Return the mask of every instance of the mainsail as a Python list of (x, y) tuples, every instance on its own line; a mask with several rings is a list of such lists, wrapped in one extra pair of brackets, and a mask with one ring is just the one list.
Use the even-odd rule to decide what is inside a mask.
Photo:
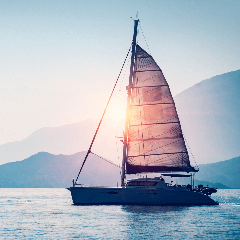
[(126, 174), (134, 174), (144, 172), (182, 171), (189, 172), (193, 172), (197, 171), (190, 165), (189, 157), (184, 140), (179, 120), (171, 93), (167, 82), (161, 70), (151, 56), (138, 45), (136, 45), (136, 50), (133, 77), (132, 79), (131, 92), (128, 124), (127, 143), (126, 170)]

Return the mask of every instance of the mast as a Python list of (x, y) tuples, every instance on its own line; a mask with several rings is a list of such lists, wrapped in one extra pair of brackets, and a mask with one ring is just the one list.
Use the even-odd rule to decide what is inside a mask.
[(136, 45), (137, 29), (139, 20), (134, 20), (134, 31), (132, 45), (132, 49), (131, 62), (129, 80), (129, 84), (127, 87), (128, 94), (127, 103), (127, 108), (125, 125), (124, 140), (123, 151), (122, 170), (121, 180), (121, 184), (122, 188), (125, 184), (124, 181), (125, 177), (126, 165), (127, 153), (128, 135), (129, 120), (130, 116), (129, 117), (130, 111), (130, 105), (131, 91), (133, 74), (134, 62)]

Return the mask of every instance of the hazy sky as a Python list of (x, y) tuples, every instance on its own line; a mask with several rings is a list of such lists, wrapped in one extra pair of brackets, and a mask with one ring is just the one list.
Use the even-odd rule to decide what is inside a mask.
[[(163, 72), (174, 95), (204, 79), (240, 68), (240, 1), (236, 0), (196, 1), (125, 0), (117, 1), (112, 0), (66, 1), (44, 1), (36, 0), (23, 1), (0, 0), (0, 115), (0, 144), (23, 139), (39, 128), (59, 126), (78, 122), (85, 119), (100, 117), (131, 43), (133, 31), (133, 20), (129, 17), (135, 17), (137, 10), (146, 43), (139, 28), (138, 42), (145, 50), (149, 50)], [(126, 77), (120, 81), (123, 91), (127, 82), (127, 77), (129, 70), (123, 71)]]

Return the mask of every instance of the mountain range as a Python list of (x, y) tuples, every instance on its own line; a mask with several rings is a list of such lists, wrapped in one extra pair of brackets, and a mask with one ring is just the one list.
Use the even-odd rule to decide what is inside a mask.
[[(17, 188), (21, 187), (28, 188), (36, 187), (41, 188), (46, 188), (57, 187), (66, 188), (71, 186), (73, 177), (76, 178), (85, 156), (87, 152), (82, 152), (71, 155), (55, 155), (44, 152), (40, 152), (22, 161), (21, 161), (0, 165), (0, 187), (12, 188)], [(195, 185), (200, 184), (209, 185), (210, 187), (227, 188), (240, 188), (240, 177), (238, 169), (240, 168), (240, 157), (216, 163), (200, 165), (200, 170), (195, 177)], [(99, 186), (110, 186), (115, 187), (120, 185), (120, 167), (113, 163), (107, 161), (96, 155), (91, 154), (86, 162), (78, 180), (86, 186), (90, 185)]]
[(240, 157), (237, 157), (232, 159), (215, 163), (205, 164), (203, 164), (199, 165), (199, 171), (196, 175), (196, 180), (198, 180), (213, 183), (219, 183), (231, 188), (239, 189), (240, 187), (240, 177), (239, 173), (240, 165)]
[[(85, 120), (78, 123), (66, 125), (59, 127), (47, 127), (40, 129), (36, 131), (24, 140), (0, 145), (0, 164), (11, 162), (20, 161), (29, 157), (39, 152), (48, 152), (56, 155), (61, 154), (70, 155), (79, 152), (88, 150), (95, 131), (97, 129), (98, 121), (96, 120)], [(113, 128), (113, 124), (108, 120), (102, 123), (100, 131), (96, 139), (93, 147), (93, 151), (97, 148), (97, 154), (114, 160), (117, 162), (118, 155), (116, 155), (117, 149), (116, 143), (115, 132)]]
[(182, 92), (175, 97), (175, 101), (183, 132), (188, 145), (198, 164), (218, 162), (240, 156), (240, 150), (239, 146), (240, 138), (240, 93), (240, 70), (227, 73), (205, 80)]
[[(198, 164), (202, 164), (218, 162), (240, 156), (240, 150), (239, 146), (240, 138), (239, 131), (240, 133), (240, 97), (239, 93), (240, 87), (240, 70), (209, 78), (199, 83), (175, 96), (175, 101), (181, 124), (187, 145), (190, 147), (190, 155), (193, 154)], [(70, 155), (87, 150), (90, 144), (98, 124), (97, 120), (85, 120), (78, 123), (57, 127), (39, 129), (27, 138), (21, 141), (9, 143), (0, 146), (0, 165), (10, 162), (22, 161), (39, 152), (46, 152), (57, 155), (59, 154)], [(114, 138), (117, 135), (114, 123), (104, 119), (99, 133), (96, 138), (92, 151), (105, 158), (109, 159), (117, 164), (121, 163), (122, 153), (122, 144), (119, 138)]]
[[(57, 187), (65, 188), (72, 185), (72, 179), (77, 177), (80, 168), (87, 152), (82, 152), (71, 155), (55, 155), (44, 152), (40, 152), (24, 160), (0, 165), (0, 187), (15, 188), (23, 187), (30, 188), (34, 187), (45, 188)], [(84, 168), (80, 176), (79, 181), (83, 182), (87, 185), (117, 186), (117, 182), (120, 182), (120, 169), (118, 166), (108, 162), (95, 155), (91, 154), (86, 162)]]

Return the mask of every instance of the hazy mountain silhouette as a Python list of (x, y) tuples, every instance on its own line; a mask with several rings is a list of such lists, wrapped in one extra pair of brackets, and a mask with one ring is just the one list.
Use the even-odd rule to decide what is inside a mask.
[(240, 165), (240, 157), (238, 157), (232, 159), (215, 163), (207, 164), (203, 164), (199, 165), (199, 171), (200, 172), (196, 173), (196, 178), (197, 180), (213, 182), (214, 183), (220, 183), (225, 185), (231, 188), (240, 188), (240, 177), (239, 173)]
[[(82, 152), (71, 155), (55, 155), (44, 152), (41, 152), (21, 161), (11, 163), (7, 163), (0, 166), (0, 187), (14, 188), (21, 187), (31, 188), (32, 187), (46, 188), (57, 187), (68, 187), (72, 185), (72, 177), (76, 178), (85, 156), (87, 152)], [(240, 168), (240, 157), (237, 158), (212, 164), (200, 165), (200, 171), (196, 175), (195, 185), (203, 183), (205, 186), (207, 185), (220, 188), (240, 188), (240, 178), (238, 169)], [(120, 184), (120, 169), (119, 167), (104, 160), (95, 155), (91, 154), (85, 164), (79, 179), (79, 183), (84, 183), (85, 187), (89, 185), (96, 186), (111, 186), (115, 187)]]
[[(48, 152), (54, 154), (67, 154), (65, 155), (73, 154), (79, 152), (88, 150), (93, 137), (98, 125), (98, 121), (94, 120), (86, 120), (78, 123), (74, 124), (65, 125), (60, 127), (48, 127), (40, 129), (36, 131), (31, 135), (24, 140), (5, 144), (0, 146), (0, 164), (11, 162), (20, 161), (29, 157), (39, 152)], [(93, 146), (93, 153), (95, 149), (97, 149), (96, 153), (106, 158), (116, 160), (117, 156), (116, 137), (115, 139), (116, 132), (113, 128), (112, 123), (107, 120), (102, 123), (101, 128)]]
[(190, 147), (195, 158), (198, 163), (205, 163), (216, 162), (240, 156), (240, 150), (239, 146), (240, 138), (240, 76), (240, 70), (232, 72), (226, 73), (203, 81), (184, 91), (179, 94), (174, 98), (181, 123), (184, 135)]
[[(44, 152), (40, 152), (22, 161), (4, 164), (0, 166), (0, 187), (27, 187), (25, 188), (38, 187), (48, 188), (55, 187), (70, 187), (72, 184), (72, 179), (76, 178), (85, 156), (87, 152), (82, 152), (71, 155), (55, 155)], [(117, 186), (117, 181), (120, 185), (120, 168), (115, 165), (111, 164), (92, 154), (90, 154), (88, 159), (85, 164), (82, 172), (78, 180), (86, 185)]]
[[(186, 90), (179, 94), (174, 98), (181, 123), (184, 135), (198, 164), (216, 162), (235, 157), (240, 156), (240, 150), (239, 146), (240, 138), (240, 94), (240, 70), (223, 74), (201, 82)], [(48, 152), (54, 154), (73, 154), (79, 152), (88, 150), (99, 120), (86, 120), (78, 123), (52, 128), (43, 128), (36, 131), (27, 138), (21, 141), (5, 144), (0, 146), (0, 164), (18, 161), (25, 159), (39, 152)], [(93, 151), (99, 155), (118, 163), (121, 162), (122, 143), (118, 140), (118, 153), (116, 145), (116, 130), (113, 125), (104, 119), (99, 133), (93, 146)]]

